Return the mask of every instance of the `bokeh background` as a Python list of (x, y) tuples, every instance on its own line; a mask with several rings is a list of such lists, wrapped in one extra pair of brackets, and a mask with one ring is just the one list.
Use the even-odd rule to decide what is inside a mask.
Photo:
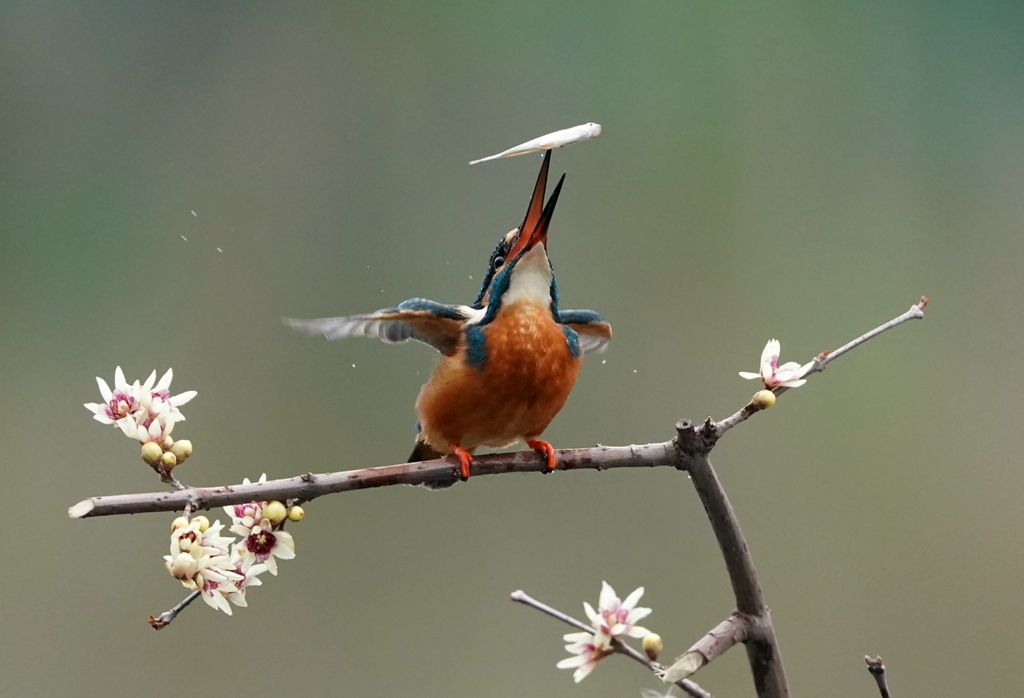
[[(565, 626), (506, 600), (517, 587), (575, 615), (607, 579), (623, 595), (641, 584), (671, 659), (733, 609), (726, 575), (703, 511), (685, 475), (665, 470), (481, 478), (439, 494), (403, 487), (320, 499), (294, 529), (299, 554), (229, 619), (199, 603), (158, 634), (145, 621), (183, 596), (162, 567), (171, 514), (72, 522), (65, 508), (86, 496), (159, 489), (132, 442), (95, 424), (81, 404), (99, 399), (94, 380), (122, 364), (131, 379), (173, 365), (177, 390), (199, 390), (176, 434), (196, 444), (180, 478), (198, 486), (393, 463), (408, 455), (416, 393), (435, 360), (429, 347), (325, 342), (286, 331), (278, 319), (370, 311), (415, 296), (469, 303), (496, 238), (519, 222), (540, 160), (535, 155), (468, 168), (466, 162), (558, 128), (596, 120), (605, 135), (555, 153), (554, 168), (569, 172), (549, 242), (565, 306), (598, 308), (616, 327), (608, 354), (589, 358), (571, 400), (546, 435), (559, 447), (667, 440), (676, 418), (730, 414), (753, 392), (735, 372), (754, 369), (765, 340), (781, 338), (785, 359), (807, 360), (906, 310), (923, 293), (933, 298), (926, 318), (875, 340), (729, 435), (713, 457), (743, 524), (773, 613), (794, 695), (874, 696), (862, 655), (882, 653), (897, 696), (1012, 695), (1020, 691), (1024, 576), (1020, 418), (1024, 144), (1024, 6), (1017, 2), (643, 3), (268, 3), (0, 2), (0, 501), (6, 522), (0, 579), (0, 695), (171, 696), (214, 690), (255, 695), (636, 696), (658, 683), (626, 659), (606, 660), (580, 687), (556, 667)], [(732, 652), (696, 677), (718, 696), (753, 694), (743, 651)]]

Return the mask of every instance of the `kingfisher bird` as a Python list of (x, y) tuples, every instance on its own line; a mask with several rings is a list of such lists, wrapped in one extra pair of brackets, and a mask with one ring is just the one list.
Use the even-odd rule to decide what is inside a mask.
[[(395, 307), (361, 315), (305, 320), (284, 318), (285, 323), (296, 329), (331, 340), (352, 337), (372, 337), (391, 343), (419, 340), (440, 352), (439, 362), (417, 398), (418, 432), (409, 463), (456, 455), (459, 464), (455, 474), (463, 481), (469, 478), (473, 452), (480, 447), (503, 448), (521, 440), (546, 458), (546, 473), (555, 468), (555, 452), (551, 444), (539, 438), (565, 403), (576, 381), (585, 352), (605, 350), (612, 337), (611, 325), (593, 310), (560, 310), (556, 283), (547, 252), (549, 226), (565, 177), (564, 173), (544, 204), (551, 153), (547, 150), (522, 224), (502, 237), (490, 257), (479, 296), (472, 305), (448, 305), (421, 298), (408, 299)], [(452, 484), (455, 479), (433, 485), (437, 488)]]

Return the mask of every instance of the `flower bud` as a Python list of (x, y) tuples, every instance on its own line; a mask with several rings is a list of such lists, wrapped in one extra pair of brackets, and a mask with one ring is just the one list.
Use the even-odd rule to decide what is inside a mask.
[(188, 526), (189, 520), (183, 516), (179, 516), (172, 521), (171, 528), (172, 532), (184, 527)]
[(288, 508), (287, 517), (290, 521), (295, 522), (301, 521), (304, 516), (304, 511), (302, 507), (297, 505)]
[(179, 464), (184, 462), (192, 453), (192, 445), (190, 441), (186, 439), (185, 439), (174, 442), (169, 451), (174, 454)]
[(760, 410), (764, 410), (774, 405), (776, 401), (776, 396), (771, 390), (761, 390), (754, 394), (751, 402)]
[(175, 557), (173, 561), (165, 563), (171, 575), (180, 580), (188, 579), (194, 576), (198, 571), (198, 565), (196, 560), (187, 552), (182, 552)]
[(141, 452), (142, 458), (145, 462), (151, 466), (156, 466), (160, 461), (163, 452), (159, 444), (151, 441), (143, 444)]
[(656, 661), (663, 647), (663, 641), (659, 634), (653, 633), (649, 633), (642, 638), (642, 647), (644, 652), (651, 661)]
[(193, 521), (199, 522), (199, 528), (200, 532), (204, 532), (210, 527), (210, 523), (207, 517), (201, 515), (193, 518)]
[(264, 518), (268, 519), (271, 523), (275, 525), (283, 520), (287, 513), (283, 504), (278, 501), (269, 501), (263, 508), (262, 513)]
[(161, 445), (164, 451), (169, 451), (173, 444), (173, 439), (169, 436), (165, 436), (161, 443)]
[(160, 463), (166, 470), (170, 470), (177, 465), (177, 460), (174, 454), (170, 452), (164, 452), (160, 458)]

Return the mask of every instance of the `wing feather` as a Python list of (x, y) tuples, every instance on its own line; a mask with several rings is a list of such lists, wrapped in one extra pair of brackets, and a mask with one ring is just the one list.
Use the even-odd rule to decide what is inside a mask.
[(446, 305), (423, 299), (411, 299), (394, 308), (380, 310), (372, 313), (351, 316), (311, 319), (281, 318), (287, 326), (311, 335), (320, 335), (330, 340), (358, 337), (366, 337), (378, 339), (387, 343), (400, 343), (413, 339), (430, 345), (443, 354), (455, 353), (465, 322), (479, 312), (467, 307)]
[(610, 324), (597, 312), (590, 310), (559, 310), (559, 320), (577, 332), (579, 345), (584, 353), (592, 351), (601, 352), (605, 351), (610, 343), (612, 336), (612, 329)]

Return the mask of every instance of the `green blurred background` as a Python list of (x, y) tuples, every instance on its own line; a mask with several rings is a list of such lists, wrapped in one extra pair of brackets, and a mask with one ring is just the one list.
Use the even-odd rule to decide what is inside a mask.
[[(657, 681), (627, 660), (608, 659), (580, 687), (556, 667), (565, 626), (506, 600), (517, 587), (575, 615), (607, 579), (623, 595), (641, 584), (671, 659), (733, 609), (726, 575), (702, 508), (685, 476), (669, 469), (482, 478), (440, 494), (399, 487), (318, 499), (294, 529), (299, 554), (229, 619), (199, 603), (159, 634), (145, 621), (183, 596), (162, 567), (171, 514), (72, 522), (65, 508), (86, 496), (159, 489), (132, 442), (94, 423), (81, 403), (99, 399), (94, 380), (122, 364), (131, 379), (173, 365), (176, 389), (200, 391), (175, 434), (196, 444), (180, 478), (196, 486), (394, 463), (408, 455), (416, 395), (435, 358), (427, 347), (328, 342), (286, 331), (278, 318), (366, 312), (414, 296), (469, 303), (496, 238), (519, 222), (540, 160), (535, 155), (468, 168), (466, 162), (555, 129), (595, 120), (606, 129), (600, 139), (555, 152), (553, 167), (569, 172), (549, 243), (565, 306), (598, 308), (616, 327), (610, 353), (588, 360), (572, 398), (546, 434), (557, 447), (667, 440), (677, 417), (725, 416), (741, 406), (755, 387), (735, 374), (755, 367), (765, 340), (779, 337), (785, 359), (806, 360), (906, 310), (923, 292), (933, 299), (926, 318), (875, 340), (728, 436), (713, 457), (743, 524), (773, 611), (794, 695), (875, 696), (862, 655), (883, 654), (896, 695), (1011, 695), (1020, 690), (1024, 571), (1020, 452), (1024, 134), (1024, 6), (1016, 2), (660, 3), (80, 3), (0, 2), (0, 498), (6, 518), (0, 625), (0, 695), (171, 696), (215, 690), (264, 696), (637, 696)], [(718, 696), (752, 695), (744, 652), (732, 652), (696, 677)]]

